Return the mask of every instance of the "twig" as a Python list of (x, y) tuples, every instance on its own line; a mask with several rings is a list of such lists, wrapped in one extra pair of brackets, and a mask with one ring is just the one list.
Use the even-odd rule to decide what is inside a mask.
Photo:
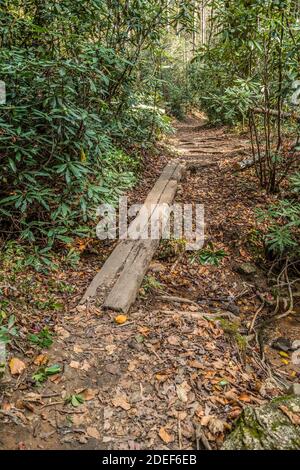
[(248, 334), (249, 333), (251, 333), (253, 331), (254, 325), (259, 314), (263, 309), (265, 305), (265, 304), (264, 300), (261, 305), (257, 310), (253, 318), (250, 326)]
[(55, 401), (57, 402), (52, 402), (45, 404), (40, 408), (42, 409), (50, 406), (61, 405), (59, 404), (64, 404), (64, 401)]
[(56, 397), (62, 395), (59, 393), (47, 393), (49, 394), (45, 394), (41, 395), (41, 398), (49, 398)]
[(197, 311), (199, 312), (193, 312), (181, 310), (164, 310), (162, 311), (158, 311), (158, 313), (161, 313), (169, 315), (179, 314), (182, 315), (189, 316), (196, 319), (200, 319), (215, 320), (223, 317), (228, 318), (234, 321), (238, 319), (239, 318), (230, 312), (227, 312), (215, 314), (207, 314), (203, 312)]
[(179, 418), (178, 419), (178, 438), (179, 450), (182, 450), (182, 435), (181, 422)]
[(170, 302), (185, 303), (194, 305), (198, 307), (199, 309), (199, 305), (195, 302), (189, 299), (175, 296), (161, 295), (160, 297), (159, 295), (159, 300), (167, 301)]
[(163, 361), (162, 360), (153, 347), (147, 344), (146, 343), (147, 348), (158, 358), (159, 362)]
[(201, 442), (206, 450), (212, 450), (212, 449), (204, 433), (203, 432), (200, 424), (196, 424), (195, 428), (196, 436), (196, 446), (197, 450), (200, 450), (200, 442)]
[(185, 253), (186, 252), (182, 252), (180, 255), (173, 264), (170, 270), (170, 273), (174, 273), (173, 272), (179, 263), (182, 259)]
[(84, 411), (77, 411), (73, 410), (69, 411), (69, 410), (56, 409), (51, 410), (53, 411), (64, 414), (82, 414), (86, 412)]
[(14, 424), (24, 426), (24, 425), (20, 419), (20, 418), (16, 416), (11, 412), (3, 410), (0, 410), (0, 414), (4, 415), (5, 416), (10, 417), (14, 423)]
[(290, 300), (290, 305), (288, 311), (284, 314), (286, 314), (286, 316), (293, 312), (294, 303), (293, 294), (290, 282), (288, 275), (288, 273), (287, 266), (285, 272), (286, 281), (288, 285), (288, 288)]

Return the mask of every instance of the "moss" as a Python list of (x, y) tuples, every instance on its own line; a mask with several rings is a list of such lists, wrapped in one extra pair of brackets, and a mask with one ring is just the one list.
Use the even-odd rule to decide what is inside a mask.
[(220, 324), (225, 333), (229, 335), (232, 339), (233, 338), (236, 343), (238, 347), (242, 352), (246, 351), (248, 343), (247, 342), (247, 337), (240, 334), (239, 331), (239, 324), (234, 322), (228, 321), (230, 320), (220, 319)]
[(248, 343), (247, 341), (247, 337), (242, 335), (238, 333), (237, 332), (236, 339), (239, 348), (241, 351), (245, 351), (247, 348)]
[(256, 439), (260, 439), (262, 436), (262, 432), (257, 429), (258, 428), (249, 427), (245, 427), (245, 430), (251, 434), (251, 436), (255, 438)]
[(284, 396), (280, 396), (273, 399), (272, 400), (270, 403), (272, 404), (283, 403), (281, 402), (286, 402), (287, 405), (289, 400), (294, 398), (294, 396), (292, 395), (282, 395)]
[(227, 438), (223, 446), (223, 450), (240, 450), (244, 449), (255, 450), (260, 450), (264, 449), (269, 450), (289, 450), (300, 449), (300, 427), (293, 424), (290, 420), (280, 408), (280, 404), (284, 404), (291, 409), (297, 410), (300, 406), (300, 397), (290, 396), (277, 397), (269, 403), (256, 408), (249, 407), (245, 408), (241, 416), (237, 421), (236, 426), (232, 433)]

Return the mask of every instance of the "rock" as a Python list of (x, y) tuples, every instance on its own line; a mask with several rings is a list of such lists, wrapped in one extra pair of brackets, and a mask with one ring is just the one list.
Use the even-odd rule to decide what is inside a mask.
[(300, 396), (286, 396), (276, 398), (269, 403), (256, 408), (252, 407), (246, 407), (237, 421), (236, 426), (232, 433), (227, 437), (222, 447), (222, 450), (300, 450), (300, 426), (295, 424), (291, 421), (290, 416), (294, 416), (298, 419), (300, 415)]
[(288, 391), (288, 394), (291, 395), (300, 396), (300, 383), (293, 383), (290, 387)]
[(277, 350), (286, 352), (292, 350), (292, 344), (289, 338), (279, 337), (272, 342), (272, 348)]
[(253, 264), (249, 263), (243, 263), (237, 267), (237, 271), (238, 273), (248, 275), (255, 274), (257, 271), (256, 267)]
[(300, 349), (300, 340), (295, 340), (294, 342), (293, 340), (292, 346), (292, 350), (295, 351), (299, 349)]
[(132, 341), (128, 342), (128, 347), (135, 350), (139, 352), (143, 351), (144, 348), (142, 343), (139, 343), (135, 340), (130, 340)]

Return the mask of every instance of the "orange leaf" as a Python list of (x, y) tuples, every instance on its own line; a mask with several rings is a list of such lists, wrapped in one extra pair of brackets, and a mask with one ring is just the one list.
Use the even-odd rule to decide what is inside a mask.
[(159, 432), (159, 434), (160, 438), (164, 441), (163, 442), (167, 444), (173, 441), (173, 437), (162, 427)]
[(37, 356), (34, 360), (34, 364), (39, 366), (46, 365), (48, 363), (49, 359), (47, 355), (45, 354), (41, 354)]
[(239, 397), (240, 400), (244, 402), (248, 402), (247, 403), (251, 402), (251, 399), (249, 395), (245, 393), (242, 393)]
[(19, 359), (15, 357), (16, 358), (12, 358), (9, 363), (10, 370), (12, 375), (19, 375), (25, 370), (26, 366), (26, 364), (22, 361)]
[(119, 315), (114, 319), (115, 323), (116, 323), (120, 325), (124, 324), (125, 322), (126, 324), (127, 318), (125, 315)]

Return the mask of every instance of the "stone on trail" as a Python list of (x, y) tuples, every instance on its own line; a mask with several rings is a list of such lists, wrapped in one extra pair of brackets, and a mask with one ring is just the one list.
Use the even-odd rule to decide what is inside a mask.
[(300, 396), (300, 383), (293, 383), (290, 387), (288, 391), (289, 394), (292, 395)]
[(300, 450), (300, 396), (286, 396), (274, 399), (270, 403), (257, 407), (246, 407), (237, 422), (234, 430), (227, 438), (222, 446), (222, 450)]
[(257, 270), (255, 266), (256, 265), (254, 265), (250, 263), (242, 263), (242, 264), (238, 266), (237, 271), (241, 274), (247, 274), (245, 275), (255, 274)]
[(291, 350), (292, 350), (292, 344), (290, 340), (290, 339), (283, 337), (279, 337), (272, 342), (272, 348), (277, 350), (287, 352)]

